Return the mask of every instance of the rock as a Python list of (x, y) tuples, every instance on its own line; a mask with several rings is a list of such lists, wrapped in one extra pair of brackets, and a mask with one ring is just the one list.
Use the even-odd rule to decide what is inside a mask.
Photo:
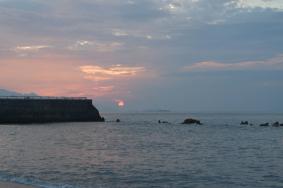
[(169, 124), (169, 122), (168, 121), (164, 121), (158, 120), (158, 123), (161, 124)]
[(265, 124), (260, 124), (260, 126), (269, 126), (269, 123), (263, 123)]
[(280, 123), (278, 122), (276, 122), (271, 125), (274, 127), (279, 127), (280, 125)]
[(202, 125), (202, 124), (199, 120), (191, 118), (188, 118), (187, 120), (186, 118), (182, 124), (193, 124)]
[(244, 125), (249, 125), (249, 122), (247, 121), (241, 121), (241, 123), (239, 124)]

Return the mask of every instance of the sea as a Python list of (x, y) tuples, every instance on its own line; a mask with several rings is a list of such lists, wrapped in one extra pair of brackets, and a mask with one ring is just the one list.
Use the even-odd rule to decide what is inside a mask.
[[(0, 125), (0, 181), (15, 182), (45, 188), (169, 188), (236, 188), (242, 187), (251, 188), (283, 188), (283, 127), (262, 127), (258, 125), (267, 122), (272, 123), (278, 121), (283, 123), (283, 114), (251, 113), (118, 113), (107, 113), (102, 115), (108, 120), (104, 123), (99, 122), (81, 123), (65, 123), (21, 125)], [(204, 125), (182, 125), (183, 120), (190, 117), (201, 120)], [(250, 125), (240, 125), (240, 121), (249, 121)], [(158, 120), (169, 122), (158, 124)], [(115, 121), (118, 117), (122, 121), (118, 123)]]

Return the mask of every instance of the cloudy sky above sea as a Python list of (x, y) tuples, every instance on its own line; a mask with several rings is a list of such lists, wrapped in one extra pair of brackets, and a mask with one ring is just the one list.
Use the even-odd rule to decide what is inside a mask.
[(167, 109), (178, 111), (283, 111), (283, 0), (78, 0), (0, 0), (0, 88), (25, 93), (35, 92), (39, 95), (50, 96), (86, 96), (92, 98), (102, 111), (122, 110), (135, 111)]

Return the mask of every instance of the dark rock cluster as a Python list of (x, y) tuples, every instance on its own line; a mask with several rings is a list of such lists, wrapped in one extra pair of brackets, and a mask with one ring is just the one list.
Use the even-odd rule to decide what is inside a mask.
[[(283, 123), (279, 123), (277, 120), (277, 122), (271, 123), (266, 122), (266, 123), (259, 124), (259, 126), (264, 127), (273, 126), (274, 127), (278, 127), (283, 126)], [(254, 125), (252, 124), (251, 124), (247, 121), (241, 121), (240, 125)]]
[(161, 124), (171, 124), (167, 121), (164, 121), (158, 120), (158, 123)]
[(200, 122), (201, 121), (196, 119), (190, 118), (187, 119), (186, 118), (182, 124), (186, 124), (191, 125), (191, 124), (202, 125), (202, 123)]
[(241, 123), (239, 124), (244, 125), (249, 125), (249, 122), (247, 121), (241, 121)]
[[(195, 119), (191, 118), (188, 118), (184, 120), (181, 124), (192, 125), (202, 125), (202, 122), (201, 124), (200, 120)], [(166, 121), (158, 120), (158, 123), (161, 124), (172, 124), (170, 122)]]

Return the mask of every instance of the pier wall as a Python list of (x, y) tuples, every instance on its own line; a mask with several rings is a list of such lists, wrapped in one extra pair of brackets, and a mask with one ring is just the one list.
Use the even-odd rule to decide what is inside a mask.
[(29, 98), (23, 99), (18, 99), (0, 99), (0, 122), (1, 124), (5, 123), (9, 124), (18, 123), (36, 123), (59, 122), (84, 122), (99, 121), (103, 121), (103, 119), (100, 115), (98, 110), (92, 105), (92, 100), (88, 99), (79, 100), (73, 99), (72, 100), (68, 99), (30, 99)]

